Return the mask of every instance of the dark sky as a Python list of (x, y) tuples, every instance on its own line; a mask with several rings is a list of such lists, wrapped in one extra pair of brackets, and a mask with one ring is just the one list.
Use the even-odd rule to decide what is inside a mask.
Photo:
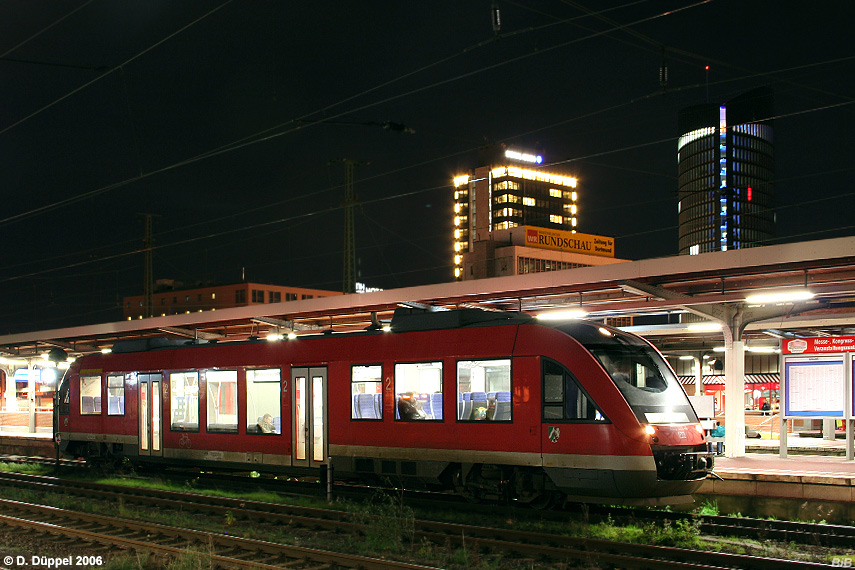
[[(361, 206), (355, 217), (360, 280), (385, 289), (449, 281), (451, 273), (450, 177), (473, 166), (479, 145), (501, 142), (539, 151), (579, 179), (579, 231), (615, 237), (617, 257), (636, 259), (676, 255), (676, 122), (678, 109), (707, 101), (721, 103), (756, 86), (771, 85), (775, 98), (777, 236), (781, 243), (853, 234), (852, 154), (855, 129), (855, 48), (850, 29), (853, 11), (847, 2), (645, 1), (496, 0), (502, 15), (499, 35), (491, 27), (491, 1), (343, 2), (108, 0), (6, 0), (0, 4), (0, 241), (0, 334), (121, 319), (120, 298), (143, 293), (143, 212), (155, 215), (154, 277), (193, 283), (250, 281), (340, 290), (342, 274), (344, 158), (358, 161), (355, 187)], [(665, 90), (658, 81), (663, 49), (670, 75)], [(412, 134), (382, 128), (389, 121), (406, 125)]]

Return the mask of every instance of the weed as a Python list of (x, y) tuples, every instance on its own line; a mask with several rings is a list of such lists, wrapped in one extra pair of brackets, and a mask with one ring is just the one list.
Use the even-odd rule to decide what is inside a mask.
[(51, 466), (36, 464), (24, 464), (0, 462), (0, 471), (7, 472), (17, 473), (34, 474), (39, 475), (48, 473), (52, 470)]
[(212, 547), (205, 549), (201, 549), (189, 548), (185, 550), (176, 558), (164, 565), (164, 570), (202, 570), (214, 568), (212, 557)]
[(379, 493), (364, 505), (356, 508), (353, 514), (355, 522), (360, 526), (365, 540), (358, 546), (363, 552), (395, 551), (401, 551), (405, 544), (413, 544), (415, 520), (413, 510), (409, 507), (403, 504), (402, 497), (396, 497), (383, 493)]
[(679, 547), (684, 548), (699, 548), (701, 544), (700, 535), (700, 521), (696, 519), (690, 520), (677, 520), (674, 524), (669, 520), (665, 520), (661, 527), (650, 525), (651, 537), (651, 542), (658, 545)]
[(705, 500), (698, 510), (698, 514), (702, 516), (719, 516), (719, 511), (717, 501), (713, 500)]
[(223, 534), (228, 534), (228, 529), (235, 524), (236, 518), (232, 512), (233, 511), (227, 511), (225, 514), (225, 518), (223, 528)]
[(147, 570), (156, 566), (152, 558), (149, 553), (139, 552), (108, 558), (101, 570)]

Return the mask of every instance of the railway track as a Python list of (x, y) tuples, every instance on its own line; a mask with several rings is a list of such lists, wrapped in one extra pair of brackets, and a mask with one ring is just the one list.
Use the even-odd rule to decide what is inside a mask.
[[(569, 561), (624, 568), (726, 568), (799, 570), (831, 567), (823, 564), (637, 544), (624, 543), (498, 528), (418, 520), (410, 520), (408, 530), (414, 544), (429, 542), (477, 552), (499, 553), (539, 561), (565, 562)], [(19, 485), (57, 492), (66, 492), (104, 501), (144, 504), (170, 510), (201, 513), (220, 518), (230, 516), (244, 519), (354, 535), (362, 533), (365, 527), (350, 513), (336, 510), (289, 506), (238, 499), (214, 497), (189, 493), (167, 492), (61, 480), (48, 477), (0, 474), (5, 485)]]
[[(668, 520), (672, 522), (699, 523), (699, 531), (709, 535), (769, 540), (827, 547), (851, 547), (855, 542), (855, 527), (849, 526), (762, 519), (747, 517), (734, 517), (634, 509), (599, 507), (590, 507), (591, 520), (602, 521), (608, 517), (614, 520), (646, 521), (661, 522)], [(438, 499), (451, 505), (460, 498), (454, 495), (427, 493), (407, 493), (407, 500), (413, 500), (425, 505), (435, 504)], [(10, 456), (0, 456), (0, 461), (54, 465), (56, 460), (49, 458)], [(320, 491), (317, 484), (289, 482), (289, 489), (294, 490), (296, 495), (318, 495)], [(211, 480), (214, 485), (225, 482), (230, 488), (247, 481), (246, 477), (211, 474)], [(336, 494), (353, 498), (365, 495), (365, 489), (336, 485)], [(281, 480), (251, 479), (254, 484), (272, 491), (282, 492)], [(60, 460), (63, 467), (85, 467), (85, 462), (77, 460)], [(560, 511), (557, 516), (549, 517), (555, 520), (564, 520), (566, 513)], [(514, 515), (518, 516), (526, 512), (522, 509), (516, 509)]]
[(83, 555), (70, 554), (72, 560), (83, 560), (85, 564), (101, 565), (102, 561), (97, 558), (106, 548), (145, 552), (164, 559), (179, 558), (191, 550), (208, 559), (213, 567), (249, 569), (311, 568), (315, 570), (346, 568), (370, 570), (436, 570), (433, 567), (286, 545), (177, 527), (80, 512), (8, 500), (0, 500), (0, 523), (10, 532), (49, 534), (73, 540), (75, 550), (87, 553)]
[(681, 522), (687, 524), (697, 523), (701, 532), (710, 535), (776, 541), (826, 547), (851, 547), (855, 542), (855, 527), (851, 526), (809, 523), (805, 522), (763, 519), (714, 515), (698, 515), (686, 513), (602, 507), (591, 507), (590, 519), (598, 522), (608, 519), (621, 522), (648, 521), (662, 523), (667, 520), (672, 523)]

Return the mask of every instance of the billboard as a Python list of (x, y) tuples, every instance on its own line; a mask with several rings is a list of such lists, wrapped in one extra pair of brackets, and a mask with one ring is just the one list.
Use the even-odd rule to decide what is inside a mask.
[(592, 235), (566, 231), (527, 226), (525, 226), (525, 242), (526, 246), (572, 253), (578, 253), (608, 257), (614, 257), (614, 238), (605, 236)]

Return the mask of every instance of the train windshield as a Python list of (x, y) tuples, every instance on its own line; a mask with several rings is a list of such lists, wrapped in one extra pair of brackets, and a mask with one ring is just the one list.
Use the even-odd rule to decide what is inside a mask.
[(580, 321), (559, 328), (579, 341), (596, 357), (629, 403), (641, 423), (652, 424), (698, 423), (697, 417), (675, 374), (657, 351), (643, 339), (614, 329)]

